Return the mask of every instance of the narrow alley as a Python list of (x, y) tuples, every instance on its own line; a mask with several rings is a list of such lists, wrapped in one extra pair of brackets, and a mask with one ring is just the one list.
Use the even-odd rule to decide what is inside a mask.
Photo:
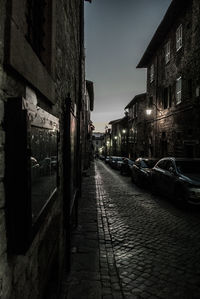
[(117, 298), (200, 298), (199, 282), (200, 278), (200, 235), (199, 210), (187, 207), (176, 206), (164, 198), (152, 195), (149, 191), (145, 191), (137, 187), (131, 182), (130, 177), (122, 176), (117, 171), (113, 170), (103, 162), (98, 160), (91, 167), (83, 181), (83, 196), (80, 202), (79, 225), (73, 234), (72, 249), (72, 262), (70, 275), (64, 279), (62, 293), (62, 299), (91, 298)]

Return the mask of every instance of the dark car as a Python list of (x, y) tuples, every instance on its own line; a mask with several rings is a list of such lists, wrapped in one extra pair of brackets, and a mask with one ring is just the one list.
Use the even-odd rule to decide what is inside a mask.
[(106, 156), (105, 161), (106, 164), (108, 164), (110, 160), (110, 157), (108, 156)]
[(154, 166), (158, 160), (159, 159), (149, 158), (143, 158), (141, 157), (136, 160), (131, 169), (131, 178), (134, 183), (143, 187), (147, 187), (150, 185), (151, 181), (151, 170)]
[(124, 158), (122, 163), (121, 165), (120, 172), (123, 176), (123, 174), (130, 175), (131, 175), (131, 170), (134, 163), (135, 162), (127, 158)]
[(175, 200), (180, 201), (186, 202), (194, 204), (200, 204), (200, 159), (178, 158), (172, 157), (168, 157), (160, 160), (158, 162), (152, 170), (152, 184), (153, 190), (169, 197)]
[(118, 170), (120, 170), (121, 165), (123, 161), (124, 157), (112, 156), (110, 163), (110, 166), (115, 169)]

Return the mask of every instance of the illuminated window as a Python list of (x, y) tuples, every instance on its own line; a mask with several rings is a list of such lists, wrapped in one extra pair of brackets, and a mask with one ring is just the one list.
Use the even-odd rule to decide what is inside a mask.
[(170, 60), (170, 41), (168, 41), (165, 46), (165, 63), (167, 64)]
[(182, 24), (177, 28), (176, 33), (176, 50), (178, 51), (182, 46)]
[(150, 83), (153, 82), (154, 78), (154, 65), (152, 64), (150, 68)]
[(182, 79), (180, 76), (176, 81), (176, 104), (182, 103), (181, 102), (182, 98)]

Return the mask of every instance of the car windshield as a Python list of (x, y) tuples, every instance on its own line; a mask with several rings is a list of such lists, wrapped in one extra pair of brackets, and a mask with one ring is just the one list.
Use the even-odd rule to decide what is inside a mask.
[(141, 163), (141, 167), (144, 168), (151, 168), (155, 165), (155, 161), (153, 160), (142, 160)]
[(176, 163), (178, 172), (183, 173), (183, 174), (186, 173), (200, 173), (200, 161), (195, 161), (196, 160), (192, 161), (177, 161)]
[(118, 157), (117, 160), (119, 161), (123, 161), (123, 158), (122, 157)]

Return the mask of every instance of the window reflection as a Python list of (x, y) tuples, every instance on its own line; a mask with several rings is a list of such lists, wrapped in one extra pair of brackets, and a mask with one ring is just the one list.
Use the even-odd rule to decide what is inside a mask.
[(54, 191), (57, 185), (57, 131), (52, 130), (44, 128), (40, 128), (32, 126), (31, 129), (31, 180), (32, 214), (33, 220), (35, 219), (49, 199)]

